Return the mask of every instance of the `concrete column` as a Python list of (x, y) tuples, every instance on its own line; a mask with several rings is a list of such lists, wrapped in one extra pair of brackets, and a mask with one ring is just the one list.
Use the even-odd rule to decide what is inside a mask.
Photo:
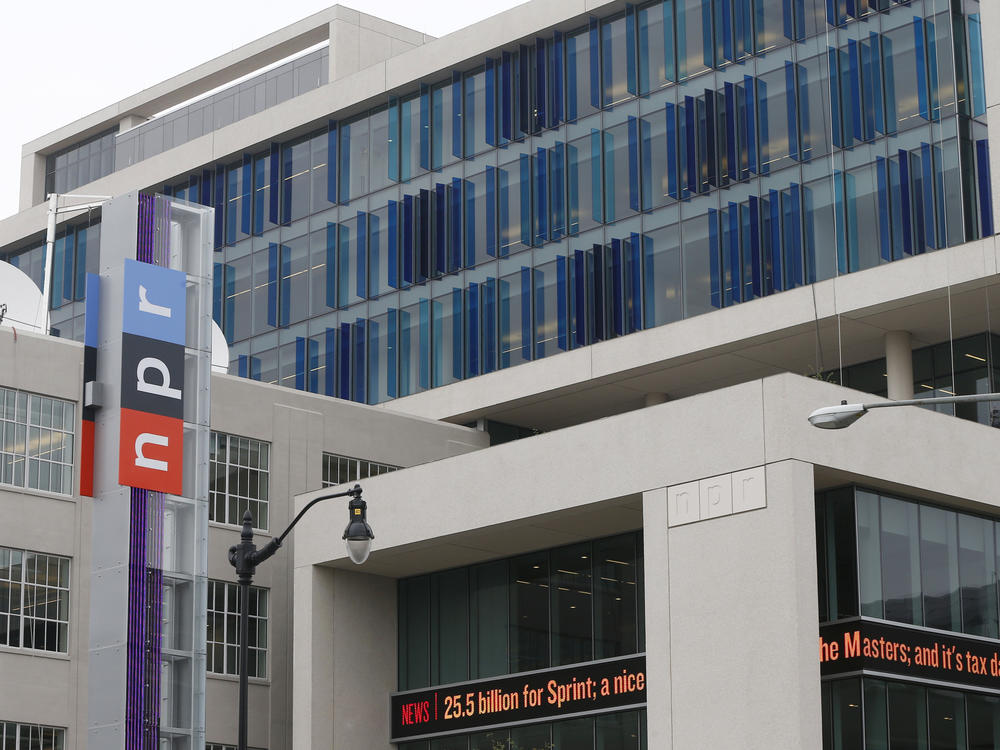
[(645, 591), (647, 702), (647, 746), (659, 750), (671, 750), (673, 725), (671, 671), (668, 524), (667, 489), (660, 488), (643, 492), (643, 530), (644, 538), (643, 555)]
[(889, 399), (896, 400), (911, 399), (913, 395), (913, 374), (911, 334), (907, 331), (892, 331), (887, 333), (885, 341), (886, 355), (887, 394)]
[(119, 132), (124, 132), (146, 122), (149, 118), (140, 115), (130, 114), (122, 118), (119, 122)]
[(644, 406), (647, 407), (659, 404), (665, 403), (670, 400), (668, 394), (664, 393), (646, 393), (644, 399)]

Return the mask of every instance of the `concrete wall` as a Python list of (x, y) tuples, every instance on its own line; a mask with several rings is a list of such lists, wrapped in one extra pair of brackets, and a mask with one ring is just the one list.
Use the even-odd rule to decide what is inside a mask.
[[(70, 557), (70, 616), (68, 653), (62, 654), (0, 646), (0, 719), (17, 722), (35, 723), (66, 728), (66, 750), (81, 747), (86, 735), (90, 551), (91, 531), (88, 498), (0, 486), (0, 546)], [(0, 326), (0, 386), (55, 397), (76, 403), (76, 416), (79, 421), (82, 390), (83, 346), (73, 342), (54, 340)], [(76, 466), (79, 467), (79, 443), (77, 439), (75, 447)], [(78, 469), (74, 474), (74, 489), (78, 482)]]
[[(258, 548), (286, 528), (293, 518), (292, 496), (322, 487), (322, 453), (327, 452), (408, 467), (488, 446), (488, 435), (472, 429), (415, 418), (401, 418), (383, 410), (225, 375), (213, 375), (211, 429), (271, 443), (269, 481), (269, 532), (254, 535)], [(292, 563), (296, 536), (305, 528), (314, 527), (310, 516), (286, 540), (282, 549), (256, 572), (255, 584), (269, 589), (268, 679), (251, 679), (249, 742), (251, 746), (280, 750), (290, 747), (294, 700), (292, 675), (293, 589)], [(207, 741), (236, 743), (237, 678), (209, 674), (207, 683)], [(226, 556), (228, 548), (239, 541), (239, 528), (210, 522), (208, 571), (210, 579), (236, 581)], [(342, 547), (340, 536), (347, 519), (343, 502), (331, 501), (339, 519), (327, 532), (330, 542)], [(350, 577), (342, 576), (331, 584), (341, 597), (349, 596)], [(379, 622), (370, 627), (394, 627), (393, 623)], [(345, 659), (354, 653), (348, 648)]]
[[(370, 573), (372, 595), (350, 600), (351, 644), (388, 655), (395, 648), (394, 633), (371, 623), (395, 621), (395, 604), (382, 602), (387, 580), (640, 528), (644, 531), (649, 747), (664, 750), (713, 747), (756, 749), (820, 747), (820, 684), (816, 642), (818, 620), (814, 507), (815, 487), (855, 481), (957, 506), (998, 513), (1000, 468), (992, 458), (1000, 448), (1000, 431), (916, 408), (877, 410), (847, 431), (821, 431), (805, 420), (811, 410), (860, 395), (817, 380), (782, 375), (643, 409), (375, 478), (364, 484), (377, 546), (361, 570)], [(370, 700), (387, 705), (395, 675), (378, 665), (365, 678), (333, 659), (345, 637), (331, 622), (341, 616), (331, 577), (354, 568), (324, 531), (337, 525), (342, 509), (317, 505), (312, 524), (298, 535), (296, 554), (295, 690), (297, 698), (294, 749), (329, 745), (331, 737), (350, 736), (352, 746), (387, 748), (385, 715), (362, 735), (342, 718), (371, 710)], [(312, 493), (295, 498), (300, 506)]]

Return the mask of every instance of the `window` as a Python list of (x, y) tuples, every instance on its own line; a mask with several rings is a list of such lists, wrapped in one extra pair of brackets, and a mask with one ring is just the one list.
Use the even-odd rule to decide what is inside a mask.
[(268, 526), (269, 443), (248, 438), (229, 435), (212, 431), (210, 443), (210, 494), (209, 520), (225, 524), (240, 525), (245, 511), (249, 508), (254, 519), (254, 527), (265, 531)]
[[(216, 674), (239, 675), (239, 618), (240, 606), (239, 585), (232, 583), (210, 580), (208, 584), (207, 627), (207, 671)], [(268, 602), (268, 589), (250, 586), (248, 617), (248, 677), (266, 678)]]
[(333, 454), (323, 453), (323, 469), (322, 486), (327, 487), (339, 484), (352, 482), (396, 470), (403, 467)]
[(0, 645), (67, 653), (70, 594), (70, 558), (0, 547)]
[(6, 388), (0, 388), (0, 483), (66, 494), (72, 494), (72, 474), (74, 450), (75, 404), (56, 399)]
[(65, 743), (65, 729), (33, 724), (24, 724), (0, 720), (0, 746), (6, 750), (63, 750)]
[(642, 535), (630, 533), (400, 580), (398, 586), (398, 678), (400, 691), (639, 653), (644, 649), (642, 579)]

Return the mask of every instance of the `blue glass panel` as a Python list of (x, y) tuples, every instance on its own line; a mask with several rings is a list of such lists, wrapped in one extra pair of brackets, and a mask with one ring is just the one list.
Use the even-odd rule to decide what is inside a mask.
[(724, 82), (724, 112), (726, 135), (726, 149), (727, 177), (731, 180), (735, 181), (740, 179), (738, 170), (736, 120), (736, 99), (734, 83)]
[(449, 270), (454, 272), (463, 266), (463, 229), (462, 218), (463, 202), (462, 198), (464, 181), (457, 177), (452, 179), (448, 194), (449, 200), (448, 223), (448, 230), (450, 239)]
[(305, 390), (306, 384), (306, 339), (300, 336), (295, 338), (295, 366), (294, 387), (298, 390)]
[(403, 281), (410, 285), (415, 282), (414, 252), (414, 197), (410, 195), (403, 195), (402, 240), (401, 246), (402, 258)]
[(709, 185), (716, 186), (720, 183), (716, 175), (718, 160), (716, 143), (717, 133), (716, 103), (717, 99), (714, 90), (706, 89), (704, 93), (704, 120), (699, 119), (699, 125), (701, 132), (701, 139), (704, 144), (702, 157), (699, 161), (704, 165), (703, 169), (707, 171), (707, 180), (704, 175), (702, 181)]
[(238, 357), (238, 376), (244, 378), (248, 377), (248, 355), (239, 354)]
[(931, 154), (933, 174), (933, 190), (936, 213), (937, 239), (936, 247), (941, 248), (948, 246), (946, 219), (947, 214), (943, 164), (941, 147), (935, 145), (931, 149)]
[(277, 143), (272, 143), (270, 148), (269, 173), (269, 184), (270, 188), (269, 203), (269, 219), (272, 224), (279, 224), (280, 169), (280, 145)]
[(554, 31), (552, 42), (549, 46), (550, 54), (551, 98), (549, 121), (550, 127), (557, 127), (563, 121), (564, 99), (564, 81), (563, 36), (561, 32)]
[(801, 196), (798, 184), (792, 183), (789, 189), (782, 199), (787, 205), (784, 229), (785, 233), (786, 278), (787, 280), (786, 287), (790, 289), (803, 284), (803, 269), (801, 231), (802, 224), (801, 213)]
[(366, 355), (366, 321), (360, 317), (352, 327), (352, 371), (353, 383), (352, 400), (358, 403), (366, 403), (366, 379), (365, 375)]
[(982, 236), (987, 237), (994, 234), (994, 226), (989, 154), (989, 142), (985, 139), (976, 140), (977, 172), (979, 195), (980, 221)]
[(527, 154), (519, 154), (519, 171), (520, 183), (519, 200), (520, 232), (519, 236), (520, 242), (526, 246), (532, 246), (532, 216), (531, 193), (531, 157)]
[(925, 49), (924, 20), (915, 16), (913, 20), (913, 30), (916, 60), (917, 88), (920, 115), (925, 119), (930, 119), (927, 85), (927, 55)]
[(419, 305), (420, 342), (419, 349), (420, 355), (418, 383), (421, 389), (428, 389), (430, 382), (430, 348), (431, 344), (430, 309), (430, 299), (421, 299)]
[[(931, 120), (936, 121), (940, 119), (939, 87), (936, 37), (934, 23), (928, 19), (924, 21), (927, 50), (927, 67), (928, 79), (927, 83), (928, 93), (928, 104)], [(951, 75), (955, 75), (952, 70)]]
[(792, 62), (786, 60), (785, 67), (786, 86), (787, 128), (789, 142), (788, 153), (794, 159), (800, 159), (798, 132), (798, 109), (797, 104), (798, 100), (797, 93), (798, 89), (795, 81), (796, 67)]
[(481, 323), (479, 311), (480, 284), (473, 282), (468, 287), (466, 294), (465, 335), (466, 376), (470, 377), (478, 375), (480, 371), (480, 329)]
[(521, 330), (522, 344), (521, 342), (522, 355), (526, 360), (531, 358), (531, 281), (530, 279), (531, 271), (530, 267), (522, 266), (521, 271)]
[(678, 199), (678, 169), (677, 136), (677, 108), (674, 104), (667, 102), (665, 106), (666, 136), (667, 187), (669, 196)]
[[(547, 82), (548, 78), (548, 58), (545, 39), (537, 38), (535, 42), (534, 54), (535, 76), (533, 96), (534, 100), (532, 132), (537, 132), (550, 124), (547, 120), (548, 112)], [(556, 125), (557, 121), (551, 124)]]
[(600, 64), (599, 21), (595, 18), (591, 17), (589, 21), (589, 50), (590, 86), (590, 103), (592, 108), (597, 109), (601, 107), (601, 91), (599, 62)]
[(500, 86), (500, 134), (502, 138), (509, 141), (513, 138), (513, 125), (512, 98), (513, 94), (512, 87), (512, 58), (509, 52), (503, 51), (501, 57)]
[(368, 237), (369, 237), (367, 216), (366, 212), (358, 211), (357, 216), (356, 270), (356, 284), (355, 293), (358, 298), (362, 299), (366, 298), (367, 286)]
[(337, 386), (337, 376), (338, 372), (337, 365), (337, 329), (328, 327), (325, 331), (324, 352), (324, 394), (330, 396), (334, 396), (338, 395)]
[(722, 304), (726, 306), (742, 301), (742, 267), (740, 255), (739, 236), (740, 229), (739, 220), (739, 205), (730, 201), (726, 209), (722, 211), (721, 221), (722, 225), (722, 269), (721, 274)]
[(887, 133), (884, 99), (884, 85), (882, 75), (882, 67), (881, 36), (875, 32), (871, 32), (869, 36), (869, 45), (868, 52), (870, 64), (870, 82), (873, 126), (876, 131), (883, 134)]
[(267, 321), (268, 325), (277, 327), (278, 323), (278, 271), (279, 259), (278, 244), (269, 242), (268, 255), (267, 311)]
[(586, 292), (587, 286), (586, 253), (581, 250), (574, 250), (572, 274), (573, 278), (573, 298), (571, 308), (573, 339), (574, 348), (588, 345), (587, 312), (587, 296)]
[(771, 283), (773, 291), (783, 291), (785, 287), (784, 282), (785, 276), (783, 264), (782, 243), (783, 231), (782, 233), (781, 195), (779, 191), (771, 189), (768, 195), (768, 257), (770, 261), (771, 275)]
[(850, 112), (851, 116), (850, 125), (853, 136), (856, 141), (865, 141), (865, 134), (862, 127), (863, 105), (861, 94), (860, 65), (859, 44), (853, 39), (848, 41), (848, 49), (846, 54), (849, 71), (849, 99), (851, 103)]
[(433, 242), (433, 263), (430, 275), (435, 276), (449, 272), (450, 255), (448, 246), (450, 235), (447, 225), (448, 203), (446, 185), (441, 183), (437, 183), (431, 196), (431, 203), (433, 204), (431, 237)]
[(922, 142), (920, 152), (921, 188), (919, 193), (922, 197), (922, 204), (924, 235), (924, 240), (927, 247), (932, 249), (936, 246), (934, 187), (933, 174), (932, 153), (930, 145)]
[(839, 53), (835, 48), (829, 48), (828, 52), (830, 79), (829, 80), (833, 146), (840, 148), (844, 147), (844, 126), (843, 109), (841, 103), (839, 70), (840, 72)]
[(594, 243), (591, 256), (592, 261), (588, 269), (589, 277), (588, 289), (591, 302), (591, 315), (593, 327), (593, 341), (603, 341), (607, 336), (607, 323), (606, 319), (607, 301), (605, 274), (606, 262), (603, 245)]
[(387, 348), (388, 354), (386, 367), (387, 371), (386, 376), (387, 382), (386, 395), (390, 398), (395, 398), (397, 394), (397, 371), (398, 367), (397, 344), (397, 332), (398, 328), (397, 315), (397, 310), (391, 308), (388, 312), (388, 325), (386, 334)]
[(709, 300), (712, 307), (719, 308), (723, 307), (723, 291), (724, 283), (720, 253), (719, 211), (711, 207), (708, 211), (708, 246), (710, 294)]
[[(498, 145), (498, 141), (496, 129), (496, 78), (495, 63), (493, 59), (487, 58), (485, 65), (485, 137), (486, 143), (493, 146)], [(466, 144), (467, 156), (471, 155), (468, 151), (469, 137), (467, 129)], [(467, 79), (467, 87), (473, 80)], [(470, 128), (470, 123), (466, 122), (466, 128)], [(467, 106), (469, 101), (469, 97), (467, 93)], [(469, 105), (466, 110), (468, 118)]]
[(494, 372), (497, 368), (498, 352), (497, 338), (498, 334), (497, 319), (497, 280), (490, 277), (483, 286), (483, 327), (482, 331), (483, 343), (483, 357), (482, 364), (484, 373)]
[(542, 244), (549, 239), (548, 219), (549, 215), (548, 204), (548, 176), (547, 149), (539, 147), (534, 161), (535, 179), (534, 189), (535, 202), (533, 215), (535, 226), (535, 244)]
[(462, 105), (463, 101), (462, 90), (462, 74), (456, 71), (452, 75), (452, 143), (451, 147), (453, 156), (460, 158), (464, 157), (462, 141), (463, 136), (462, 121)]
[(757, 196), (750, 196), (747, 208), (749, 237), (748, 241), (751, 258), (751, 280), (753, 296), (758, 297), (764, 294), (763, 278), (763, 269), (761, 247), (760, 202)]
[(902, 148), (898, 152), (899, 186), (899, 198), (894, 200), (898, 200), (901, 209), (900, 214), (900, 229), (903, 240), (903, 251), (906, 256), (914, 253), (912, 234), (911, 198), (909, 153)]
[(633, 95), (638, 94), (637, 69), (636, 15), (634, 6), (630, 4), (626, 6), (626, 53), (627, 75), (627, 91)]
[(550, 198), (551, 237), (554, 241), (566, 235), (565, 157), (565, 143), (557, 142), (549, 151), (549, 163), (551, 179)]
[(380, 375), (386, 364), (384, 354), (387, 353), (385, 335), (382, 329), (384, 323), (379, 319), (373, 318), (368, 321), (368, 350), (366, 356), (368, 364), (367, 396), (369, 404), (375, 404), (386, 400), (386, 395), (383, 390), (380, 381)]
[(531, 49), (524, 45), (519, 45), (519, 50), (515, 55), (517, 64), (514, 70), (513, 91), (516, 113), (514, 119), (516, 130), (514, 136), (518, 140), (526, 134), (532, 132), (532, 124), (535, 119), (532, 115), (530, 98), (531, 90), (531, 76), (529, 70), (531, 66)]
[(557, 344), (560, 350), (568, 350), (568, 303), (569, 297), (567, 259), (561, 255), (556, 258), (557, 282)]
[(986, 112), (986, 93), (984, 73), (983, 52), (980, 13), (967, 15), (970, 68), (972, 111), (974, 116), (983, 116)]
[(643, 311), (642, 288), (642, 253), (641, 238), (639, 234), (632, 232), (625, 244), (625, 250), (626, 300), (627, 332), (629, 333), (643, 329), (642, 315)]
[(396, 289), (401, 287), (399, 276), (399, 216), (398, 202), (394, 200), (389, 200), (387, 208), (388, 232), (386, 247), (387, 277), (389, 286)]
[(879, 219), (879, 236), (880, 256), (883, 262), (893, 261), (890, 233), (888, 176), (887, 161), (883, 156), (876, 156), (876, 163)]
[(498, 232), (497, 199), (497, 171), (495, 167), (487, 166), (485, 187), (486, 239), (486, 254), (495, 258), (497, 254)]
[(749, 76), (744, 76), (744, 88), (746, 99), (741, 118), (745, 128), (745, 141), (748, 153), (747, 158), (749, 172), (758, 173), (756, 117), (757, 113), (757, 98), (755, 88), (755, 79)]
[(252, 218), (252, 182), (253, 158), (248, 154), (244, 154), (241, 169), (241, 179), (242, 185), (240, 205), (240, 228), (243, 235), (249, 235), (251, 232)]
[(430, 134), (431, 119), (429, 87), (425, 84), (420, 84), (419, 115), (420, 130), (419, 141), (419, 161), (420, 167), (426, 170), (431, 169), (431, 157)]
[(429, 190), (421, 189), (414, 204), (414, 228), (415, 234), (414, 243), (416, 282), (421, 283), (431, 275), (431, 255), (432, 251), (430, 239), (431, 202)]
[(697, 122), (695, 101), (692, 96), (685, 96), (683, 110), (684, 114), (685, 136), (684, 150), (686, 157), (686, 177), (685, 184), (688, 191), (695, 193), (699, 192), (698, 165), (696, 148)]

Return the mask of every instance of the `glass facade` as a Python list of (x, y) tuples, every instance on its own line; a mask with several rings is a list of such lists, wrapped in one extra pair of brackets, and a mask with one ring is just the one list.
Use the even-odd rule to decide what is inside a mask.
[(821, 623), (861, 616), (996, 639), (1000, 638), (1000, 616), (997, 572), (1000, 567), (1000, 521), (990, 518), (851, 487), (821, 493), (817, 500), (817, 532)]
[(536, 724), (508, 729), (499, 729), (467, 735), (455, 735), (433, 740), (398, 744), (399, 750), (646, 750), (646, 710), (602, 714), (596, 717), (585, 717), (561, 722)]
[(115, 127), (47, 157), (45, 189), (46, 196), (52, 193), (62, 194), (112, 173), (115, 169), (115, 134), (119, 128)]
[(832, 750), (989, 750), (1000, 747), (1000, 697), (865, 677), (840, 680), (824, 683), (822, 691), (824, 748)]
[(993, 234), (979, 1), (975, 0), (660, 0), (489, 53), (472, 69), (449, 71), (313, 132), (177, 176), (162, 191), (216, 208), (215, 316), (231, 345), (233, 374), (365, 403), (378, 403), (844, 274)]
[(65, 494), (73, 494), (74, 439), (76, 424), (74, 403), (8, 388), (0, 387), (0, 484)]
[[(997, 571), (1000, 566), (1000, 520), (851, 486), (817, 494), (817, 536), (820, 624), (856, 617), (886, 620), (922, 629), (951, 631), (996, 641), (1000, 638)], [(824, 749), (829, 750), (983, 750), (1000, 746), (1000, 696), (925, 679), (923, 684), (867, 676), (825, 679), (822, 685)]]
[(398, 587), (399, 691), (638, 653), (644, 650), (643, 613), (642, 534), (632, 533), (401, 580)]

